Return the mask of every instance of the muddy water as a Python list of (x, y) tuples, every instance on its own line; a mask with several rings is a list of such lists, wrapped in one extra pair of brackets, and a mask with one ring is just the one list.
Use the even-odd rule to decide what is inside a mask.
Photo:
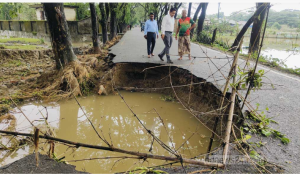
[[(206, 152), (211, 133), (205, 128), (194, 118), (177, 102), (166, 102), (161, 99), (162, 95), (153, 93), (139, 93), (121, 92), (128, 104), (142, 121), (146, 127), (152, 131), (166, 144), (177, 149), (193, 134), (195, 134), (178, 151), (186, 158), (195, 156)], [(112, 95), (108, 96), (91, 96), (78, 99), (92, 122), (100, 133), (101, 129), (107, 141), (111, 143), (116, 147), (127, 150), (149, 153), (152, 140), (118, 95)], [(74, 99), (57, 103), (46, 104), (48, 111), (49, 123), (54, 130), (57, 137), (78, 142), (97, 145), (105, 145), (97, 136), (81, 110), (80, 110)], [(55, 151), (58, 158), (65, 156), (65, 160), (70, 164), (75, 165), (77, 170), (93, 173), (112, 173), (124, 171), (141, 166), (151, 166), (167, 163), (164, 161), (154, 160), (150, 159), (144, 162), (133, 159), (102, 159), (83, 161), (73, 161), (88, 158), (113, 157), (125, 155), (123, 154), (85, 148), (69, 149), (64, 145), (56, 144)], [(46, 113), (41, 104), (36, 103), (27, 105), (21, 107), (25, 114), (32, 120), (41, 120), (42, 116), (39, 112), (39, 109), (45, 117)], [(28, 154), (33, 152), (32, 148), (26, 147), (9, 156), (0, 161), (0, 166), (6, 164), (23, 157)], [(20, 113), (13, 114), (17, 118), (16, 126), (16, 130), (22, 132), (32, 132), (30, 125)], [(170, 154), (154, 141), (152, 153), (161, 155), (170, 156)], [(35, 124), (42, 128), (45, 123), (36, 121)], [(159, 114), (163, 120), (165, 128), (160, 119)], [(219, 145), (217, 141), (213, 145), (215, 146)], [(159, 115), (152, 109), (155, 108)], [(4, 156), (3, 152), (0, 156)]]

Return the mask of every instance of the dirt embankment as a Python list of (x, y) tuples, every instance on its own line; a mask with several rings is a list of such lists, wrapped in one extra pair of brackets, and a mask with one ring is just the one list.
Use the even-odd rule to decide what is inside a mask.
[(0, 168), (0, 174), (87, 174), (84, 172), (82, 172), (75, 170), (75, 166), (70, 165), (60, 162), (58, 162), (54, 160), (49, 158), (48, 156), (39, 154), (39, 166), (37, 167), (36, 165), (35, 154), (31, 154), (19, 160)]

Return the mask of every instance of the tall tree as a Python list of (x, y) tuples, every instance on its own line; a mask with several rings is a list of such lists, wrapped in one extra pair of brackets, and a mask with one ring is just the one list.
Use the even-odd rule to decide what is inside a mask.
[(188, 13), (187, 17), (190, 17), (191, 15), (191, 13), (192, 3), (189, 3)]
[(179, 8), (181, 7), (182, 3), (175, 3), (174, 5), (174, 9), (175, 7), (177, 11), (176, 12), (174, 18), (176, 19), (178, 12)]
[(197, 35), (202, 32), (203, 28), (204, 20), (205, 22), (206, 11), (208, 4), (209, 3), (200, 3), (201, 7), (202, 5), (202, 10), (198, 20), (197, 31)]
[(166, 15), (168, 14), (169, 7), (169, 3), (166, 3), (165, 5), (164, 12), (165, 10), (164, 15)]
[(110, 8), (109, 3), (105, 3), (106, 16), (108, 20), (109, 18)]
[(69, 35), (69, 30), (64, 11), (64, 8), (62, 3), (43, 3), (44, 10), (46, 15), (51, 37), (53, 51), (55, 56), (56, 64), (56, 68), (59, 69), (64, 66), (71, 62), (77, 61), (77, 58), (73, 51), (70, 34)]
[(106, 9), (105, 10), (104, 3), (99, 3), (99, 7), (101, 15), (101, 19), (99, 21), (101, 25), (102, 31), (102, 40), (103, 44), (106, 44), (107, 40), (108, 42), (107, 26), (107, 16), (106, 12), (110, 12), (108, 11), (110, 10)]
[(253, 23), (250, 40), (249, 47), (249, 53), (253, 53), (258, 51), (259, 44), (260, 40), (260, 34), (265, 17), (266, 12), (267, 8), (269, 5), (269, 3), (256, 3), (256, 8), (259, 9), (259, 7), (263, 6), (264, 8), (261, 13), (260, 16), (255, 17), (253, 21)]
[(111, 41), (116, 35), (117, 37), (117, 9), (118, 3), (109, 3), (110, 15), (111, 15), (110, 18), (110, 37), (109, 37)]
[(237, 36), (233, 44), (232, 45), (230, 50), (233, 51), (235, 51), (236, 50), (239, 43), (241, 39), (244, 35), (246, 32), (248, 28), (253, 22), (256, 17), (260, 16), (260, 15), (262, 12), (266, 7), (267, 6), (260, 6), (255, 12), (252, 16), (246, 23), (241, 30)]
[(97, 54), (101, 53), (100, 44), (99, 38), (98, 37), (98, 33), (97, 18), (95, 5), (94, 3), (90, 3), (91, 20), (92, 22), (92, 37), (93, 43), (94, 53)]
[[(193, 18), (193, 21), (196, 23), (198, 15), (201, 9), (202, 5), (201, 3), (200, 3), (197, 8)], [(190, 37), (192, 38), (193, 37), (194, 29), (192, 29), (191, 32)]]

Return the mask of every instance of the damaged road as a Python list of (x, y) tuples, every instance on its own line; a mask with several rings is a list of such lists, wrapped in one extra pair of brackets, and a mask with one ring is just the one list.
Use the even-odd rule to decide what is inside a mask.
[[(263, 87), (259, 90), (250, 93), (248, 100), (254, 108), (259, 104), (258, 110), (265, 111), (266, 116), (271, 118), (280, 124), (269, 124), (270, 127), (278, 130), (287, 136), (290, 140), (289, 145), (283, 145), (280, 140), (269, 137), (254, 136), (248, 141), (253, 142), (261, 141), (266, 144), (260, 148), (260, 153), (268, 159), (268, 161), (284, 166), (286, 173), (300, 173), (299, 151), (300, 149), (300, 128), (299, 124), (300, 114), (300, 106), (296, 103), (300, 101), (300, 77), (289, 75), (258, 64), (258, 70), (263, 69), (267, 78), (263, 79)], [(190, 61), (187, 57), (183, 57), (182, 61), (177, 60), (178, 56), (177, 49), (178, 42), (174, 39), (170, 52), (171, 60), (175, 63), (172, 65), (188, 70), (194, 75), (214, 84), (220, 90), (222, 90), (226, 81), (224, 77), (227, 77), (233, 57), (234, 56), (191, 43), (191, 56), (197, 57)], [(118, 44), (112, 47), (110, 53), (115, 54), (113, 61), (115, 63), (122, 63), (126, 62), (137, 63), (152, 63), (165, 65), (165, 62), (161, 62), (157, 56), (164, 47), (162, 39), (157, 40), (154, 52), (155, 56), (151, 58), (147, 58), (146, 47), (146, 41), (143, 37), (143, 33), (140, 32), (138, 28), (135, 28), (125, 34)], [(245, 61), (240, 58), (238, 63), (240, 67), (244, 67)], [(245, 95), (246, 91), (242, 90), (239, 92)], [(248, 109), (244, 107), (243, 112)], [(254, 63), (250, 62), (252, 67)], [(273, 83), (274, 88), (271, 87)]]

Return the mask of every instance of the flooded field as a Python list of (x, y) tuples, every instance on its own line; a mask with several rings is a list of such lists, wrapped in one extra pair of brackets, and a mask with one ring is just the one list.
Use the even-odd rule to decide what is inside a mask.
[[(206, 152), (211, 133), (193, 117), (177, 102), (168, 102), (164, 101), (161, 94), (153, 93), (133, 93), (122, 91), (125, 100), (147, 128), (154, 132), (157, 137), (172, 148), (178, 149), (182, 156), (186, 158), (193, 157)], [(130, 111), (122, 100), (118, 95), (98, 96), (93, 96), (78, 98), (89, 118), (94, 124), (97, 130), (103, 133), (107, 141), (115, 147), (127, 150), (148, 153), (152, 143), (152, 139), (143, 128)], [(36, 120), (34, 124), (44, 130), (45, 124), (42, 118), (46, 116), (46, 109), (42, 106), (47, 106), (48, 116), (48, 121), (50, 125), (56, 133), (56, 137), (83, 143), (106, 146), (100, 139), (99, 139), (88, 121), (74, 99), (70, 100), (47, 104), (35, 103), (23, 105), (21, 108), (31, 121)], [(66, 157), (62, 159), (70, 164), (75, 165), (77, 170), (93, 173), (113, 173), (120, 172), (142, 166), (152, 166), (167, 163), (163, 161), (149, 159), (144, 162), (136, 159), (98, 159), (81, 161), (83, 159), (124, 156), (124, 154), (115, 153), (87, 148), (68, 148), (67, 146), (57, 143), (55, 146), (55, 153), (58, 158)], [(33, 153), (33, 147), (26, 146), (9, 155), (4, 151), (0, 152), (0, 166), (8, 164), (29, 154)], [(27, 132), (34, 132), (29, 123), (21, 113), (16, 110), (14, 114), (16, 120), (15, 127), (10, 131)], [(158, 143), (154, 142), (152, 152), (152, 154), (171, 156), (168, 152), (161, 147)], [(11, 125), (0, 123), (0, 129), (4, 129)], [(9, 141), (8, 138), (2, 137), (2, 143), (5, 144)], [(44, 147), (45, 140), (41, 139), (40, 147)], [(212, 146), (218, 146), (217, 139)], [(46, 148), (44, 151), (40, 150), (41, 153), (46, 154)], [(187, 144), (182, 145), (188, 139)]]
[[(271, 58), (277, 58), (285, 64), (287, 68), (292, 68), (297, 69), (295, 68), (300, 68), (300, 39), (287, 39), (265, 38), (264, 43), (261, 54), (266, 57)], [(242, 45), (244, 46), (242, 47), (248, 47), (249, 45), (249, 41), (248, 41)], [(243, 53), (247, 54), (248, 53), (248, 49), (243, 49)]]
[[(269, 38), (265, 38), (264, 41), (261, 53), (262, 56), (269, 58), (277, 58), (281, 61), (286, 65), (287, 68), (291, 68), (295, 69), (300, 68), (300, 39), (295, 39)], [(250, 41), (250, 37), (245, 37), (244, 39), (242, 53), (244, 54), (248, 54), (249, 43)], [(235, 37), (231, 36), (233, 37), (229, 37), (223, 38), (223, 41), (226, 41), (231, 44), (234, 41)], [(284, 65), (280, 65), (284, 67), (286, 67)]]

